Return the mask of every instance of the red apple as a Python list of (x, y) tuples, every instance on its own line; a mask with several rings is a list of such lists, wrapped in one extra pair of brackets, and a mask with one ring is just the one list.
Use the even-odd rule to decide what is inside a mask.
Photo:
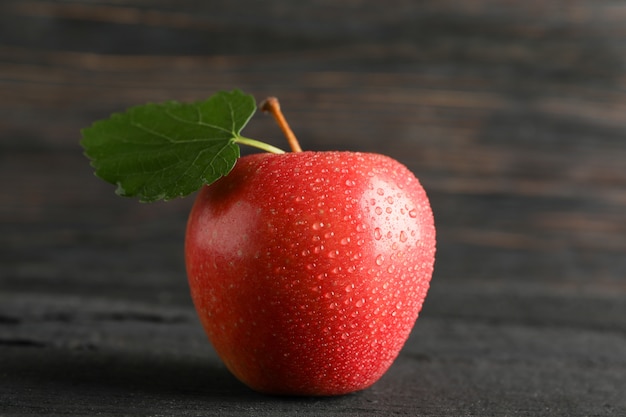
[(435, 250), (435, 227), (428, 199), (420, 183), (405, 166), (388, 157), (376, 154), (348, 152), (295, 152), (280, 155), (264, 153), (242, 157), (229, 175), (200, 190), (188, 220), (185, 251), (189, 282), (194, 304), (211, 343), (232, 373), (251, 388), (265, 393), (301, 395), (337, 395), (364, 389), (378, 380), (392, 364), (409, 335), (426, 296), (433, 270)]

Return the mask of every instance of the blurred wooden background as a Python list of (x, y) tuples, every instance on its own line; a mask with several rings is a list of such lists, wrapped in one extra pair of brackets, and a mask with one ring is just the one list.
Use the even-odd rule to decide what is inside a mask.
[[(72, 367), (76, 379), (86, 378), (77, 364), (106, 364), (102, 358), (112, 354), (129, 364), (125, 349), (150, 352), (151, 336), (169, 346), (168, 354), (195, 357), (200, 364), (207, 346), (191, 308), (182, 255), (184, 227), (192, 199), (144, 205), (115, 196), (112, 187), (95, 178), (78, 144), (81, 128), (116, 111), (149, 101), (199, 101), (218, 90), (239, 88), (261, 99), (275, 94), (305, 149), (343, 149), (385, 153), (405, 163), (421, 180), (431, 199), (438, 228), (438, 257), (431, 293), (406, 352), (380, 389), (351, 399), (347, 409), (376, 412), (498, 415), (513, 414), (614, 415), (626, 412), (626, 209), (626, 2), (603, 0), (511, 1), (317, 0), (305, 2), (284, 1), (5, 0), (0, 3), (0, 311), (0, 392), (0, 411), (28, 414), (27, 404), (43, 400), (51, 413), (77, 413), (98, 400), (97, 386), (74, 394), (74, 410), (47, 398), (43, 388), (52, 379), (36, 373), (38, 368)], [(284, 146), (280, 132), (269, 117), (258, 114), (244, 133)], [(236, 405), (243, 397), (262, 413), (279, 412), (276, 403), (224, 393)], [(149, 326), (162, 321), (181, 334), (178, 344)], [(136, 372), (138, 381), (159, 375), (146, 361)], [(326, 403), (319, 410), (309, 404), (307, 411), (331, 414), (343, 403)], [(162, 410), (173, 391), (158, 385)], [(137, 394), (148, 411), (158, 406)], [(175, 371), (181, 381), (188, 380), (184, 370)]]

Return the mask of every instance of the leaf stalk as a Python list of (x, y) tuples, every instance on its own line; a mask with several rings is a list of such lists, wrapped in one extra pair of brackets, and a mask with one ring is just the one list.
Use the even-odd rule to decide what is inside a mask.
[(279, 154), (284, 154), (285, 151), (270, 144), (253, 139), (241, 136), (237, 136), (234, 140), (235, 143), (241, 144), (254, 147), (265, 151), (270, 153)]

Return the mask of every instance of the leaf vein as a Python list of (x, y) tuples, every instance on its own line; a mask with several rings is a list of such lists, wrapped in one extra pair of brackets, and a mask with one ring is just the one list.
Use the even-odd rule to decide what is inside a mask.
[(196, 105), (195, 109), (199, 116), (198, 121), (191, 121), (180, 117), (174, 114), (168, 109), (165, 110), (165, 114), (177, 122), (185, 124), (189, 124), (197, 126), (201, 126), (210, 128), (227, 133), (232, 133), (221, 126), (203, 122), (200, 110)]

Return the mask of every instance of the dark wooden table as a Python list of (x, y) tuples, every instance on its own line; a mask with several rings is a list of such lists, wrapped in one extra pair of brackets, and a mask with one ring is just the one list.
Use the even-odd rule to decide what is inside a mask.
[[(606, 0), (507, 1), (266, 1), (2, 0), (0, 10), (0, 415), (283, 415), (626, 416), (626, 3)], [(231, 377), (210, 347), (196, 317), (189, 297), (182, 255), (185, 221), (193, 199), (146, 205), (115, 196), (112, 187), (96, 179), (78, 144), (81, 127), (129, 106), (150, 101), (203, 99), (218, 90), (237, 87), (260, 98), (277, 95), (304, 148), (361, 150), (388, 154), (406, 164), (422, 181), (431, 198), (438, 227), (438, 257), (431, 292), (410, 339), (392, 369), (372, 389), (340, 398), (276, 398), (253, 393)], [(257, 115), (245, 134), (283, 146), (282, 136), (269, 116)]]

